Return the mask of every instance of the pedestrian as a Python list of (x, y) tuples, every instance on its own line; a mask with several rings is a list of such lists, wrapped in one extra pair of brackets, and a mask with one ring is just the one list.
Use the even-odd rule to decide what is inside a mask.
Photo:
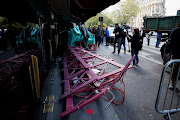
[(83, 47), (86, 49), (88, 49), (88, 39), (90, 36), (88, 32), (87, 28), (82, 25), (80, 25), (80, 30), (81, 30), (83, 37), (84, 35), (83, 42)]
[(3, 46), (2, 45), (2, 31), (0, 27), (0, 51), (1, 51)]
[(98, 25), (98, 29), (97, 27), (95, 34), (96, 32), (95, 36), (96, 34), (96, 43), (98, 46), (99, 48), (100, 46), (101, 40), (103, 37), (103, 32), (100, 25)]
[(138, 65), (139, 61), (138, 53), (141, 48), (140, 47), (139, 48), (140, 44), (143, 44), (139, 42), (142, 40), (140, 38), (139, 29), (135, 28), (137, 29), (134, 29), (134, 31), (133, 36), (127, 35), (130, 37), (129, 42), (131, 42), (131, 54), (132, 56), (135, 55), (135, 58), (133, 60), (133, 66)]
[[(170, 36), (168, 42), (166, 46), (166, 50), (165, 51), (167, 59), (168, 57), (169, 59), (172, 53), (172, 59), (180, 59), (180, 26), (174, 30), (173, 31)], [(175, 88), (176, 83), (178, 78), (177, 77), (179, 73), (178, 74), (180, 63), (176, 63), (175, 62), (173, 71), (172, 75), (172, 79), (171, 84), (169, 87), (169, 89), (174, 90)]]
[(7, 39), (8, 41), (7, 36), (8, 38), (7, 34), (8, 32), (4, 30), (6, 29), (2, 28), (2, 33), (1, 37), (2, 45), (2, 50), (5, 51), (7, 50), (7, 42), (8, 44)]
[(159, 44), (161, 40), (162, 34), (163, 33), (157, 32), (157, 39), (156, 46), (154, 47), (159, 48)]
[(114, 52), (113, 50), (112, 54), (115, 53), (116, 49), (116, 44), (118, 41), (118, 55), (120, 52), (120, 46), (122, 38), (122, 36), (124, 33), (123, 29), (119, 27), (118, 23), (116, 23), (115, 26), (113, 33), (115, 34), (114, 47)]
[(122, 39), (120, 45), (120, 51), (121, 49), (122, 44), (124, 48), (124, 54), (126, 54), (126, 45), (125, 44), (126, 32), (124, 32), (124, 36), (123, 34)]
[(103, 29), (103, 34), (102, 43), (104, 43), (106, 37), (105, 34), (106, 36), (106, 31), (104, 27), (103, 27), (102, 31)]
[(153, 32), (149, 32), (151, 33), (148, 33), (147, 40), (147, 44), (149, 47), (150, 43), (150, 38), (153, 34)]
[(96, 28), (94, 25), (92, 32), (92, 34), (95, 34)]
[(91, 26), (89, 26), (88, 29), (89, 32), (92, 32)]
[(106, 46), (110, 45), (109, 44), (110, 37), (108, 27), (106, 27), (106, 34), (105, 32), (106, 40)]
[(142, 39), (142, 42), (145, 36), (145, 30), (144, 32), (143, 28), (141, 28), (140, 35), (140, 39)]

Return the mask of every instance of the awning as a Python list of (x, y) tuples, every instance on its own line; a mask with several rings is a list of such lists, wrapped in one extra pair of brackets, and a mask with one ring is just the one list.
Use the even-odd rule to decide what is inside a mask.
[(59, 19), (63, 20), (67, 22), (72, 22), (70, 21), (77, 22), (84, 22), (91, 17), (94, 16), (101, 11), (109, 6), (114, 4), (120, 1), (121, 0), (16, 0), (18, 1), (12, 0), (3, 0), (5, 1), (1, 2), (0, 12), (0, 16), (2, 16), (14, 19), (19, 21), (24, 22), (32, 21), (37, 22), (37, 18), (40, 16), (44, 18), (44, 20), (48, 21), (52, 19)]

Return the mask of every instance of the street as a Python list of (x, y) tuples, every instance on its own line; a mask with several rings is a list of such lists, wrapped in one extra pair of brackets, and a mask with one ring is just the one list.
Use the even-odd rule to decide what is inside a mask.
[[(152, 37), (150, 42), (150, 46), (147, 46), (147, 41), (145, 37), (144, 39), (143, 50), (139, 52), (139, 56), (140, 62), (139, 60), (139, 65), (129, 70), (128, 71), (124, 79), (126, 87), (126, 94), (125, 101), (123, 105), (117, 106), (113, 105), (120, 119), (121, 120), (151, 120), (155, 119), (158, 120), (163, 119), (163, 116), (156, 112), (155, 109), (155, 102), (158, 90), (161, 74), (163, 67), (162, 61), (160, 53), (160, 48), (155, 48), (156, 41), (156, 37)], [(128, 52), (124, 56), (124, 52), (123, 51), (118, 55), (110, 55), (115, 61), (125, 65), (128, 60), (129, 60), (131, 56)], [(100, 50), (104, 48), (102, 48), (98, 49), (98, 51), (102, 56), (105, 52), (106, 53), (105, 55), (109, 54), (114, 49), (110, 47), (111, 51), (107, 49), (104, 49), (108, 51), (103, 52)]]
[[(16, 0), (6, 0), (1, 2), (0, 27), (0, 91), (1, 97), (0, 101), (1, 109), (0, 111), (1, 115), (0, 120), (180, 120), (180, 20), (180, 0)], [(120, 43), (122, 45), (120, 51)], [(157, 41), (161, 43), (156, 44)]]
[[(144, 39), (143, 50), (139, 52), (139, 58), (140, 60), (139, 65), (127, 71), (127, 72), (124, 79), (126, 92), (125, 93), (125, 99), (124, 104), (118, 105), (118, 106), (111, 103), (111, 104), (108, 109), (103, 108), (107, 103), (102, 97), (100, 98), (96, 101), (71, 114), (65, 119), (71, 120), (75, 119), (82, 120), (134, 120), (162, 120), (164, 119), (163, 114), (159, 114), (155, 109), (155, 103), (158, 91), (161, 75), (161, 74), (163, 67), (162, 61), (160, 53), (160, 48), (155, 48), (156, 41), (156, 37), (154, 36), (153, 35), (150, 42), (150, 46), (147, 46), (147, 41), (145, 37)], [(129, 60), (130, 60), (131, 56), (132, 55), (128, 52), (125, 55), (122, 49), (120, 55), (115, 54), (111, 54), (113, 50), (113, 46), (107, 46), (101, 44), (100, 48), (98, 48), (98, 53), (102, 56), (114, 59), (114, 61), (124, 65), (126, 65)], [(121, 94), (116, 91), (112, 91), (116, 95), (115, 101), (121, 100)], [(178, 120), (180, 117), (179, 113), (177, 113), (170, 116), (174, 120)], [(94, 113), (89, 115), (86, 114), (85, 109), (92, 109)], [(114, 86), (115, 88), (119, 88), (121, 86), (120, 83)], [(128, 50), (128, 46), (126, 43), (127, 50)], [(162, 43), (159, 45), (161, 46), (164, 44)]]

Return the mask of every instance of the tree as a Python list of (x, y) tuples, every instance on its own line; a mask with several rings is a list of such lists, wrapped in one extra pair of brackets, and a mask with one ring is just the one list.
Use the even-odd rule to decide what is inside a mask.
[(118, 22), (122, 25), (130, 22), (134, 16), (135, 17), (136, 17), (139, 11), (139, 2), (136, 0), (127, 0), (123, 2), (119, 2), (117, 6), (117, 8), (118, 8), (120, 9), (116, 9), (114, 12), (113, 10), (113, 15), (116, 16), (116, 21)]
[[(2, 27), (9, 28), (9, 25), (8, 18), (4, 17), (1, 17), (0, 15), (0, 26)], [(11, 21), (11, 24), (13, 28), (18, 29), (23, 28), (23, 26), (19, 23), (15, 21)]]
[(4, 25), (8, 24), (8, 19), (4, 17), (1, 17), (0, 15), (0, 24), (1, 26)]
[(86, 23), (86, 26), (94, 25), (92, 26), (100, 24), (99, 21), (99, 17), (103, 17), (103, 19), (104, 21), (102, 22), (106, 24), (103, 24), (103, 26), (113, 24), (113, 23), (112, 19), (105, 15), (105, 14), (100, 13), (96, 15), (97, 16), (92, 17), (86, 21), (85, 25)]

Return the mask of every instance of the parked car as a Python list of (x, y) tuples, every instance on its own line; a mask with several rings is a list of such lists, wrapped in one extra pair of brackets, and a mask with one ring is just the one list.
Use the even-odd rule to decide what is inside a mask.
[(114, 29), (114, 27), (110, 27), (108, 28), (109, 30), (110, 40), (110, 44), (114, 43), (115, 38), (115, 34), (113, 33)]

